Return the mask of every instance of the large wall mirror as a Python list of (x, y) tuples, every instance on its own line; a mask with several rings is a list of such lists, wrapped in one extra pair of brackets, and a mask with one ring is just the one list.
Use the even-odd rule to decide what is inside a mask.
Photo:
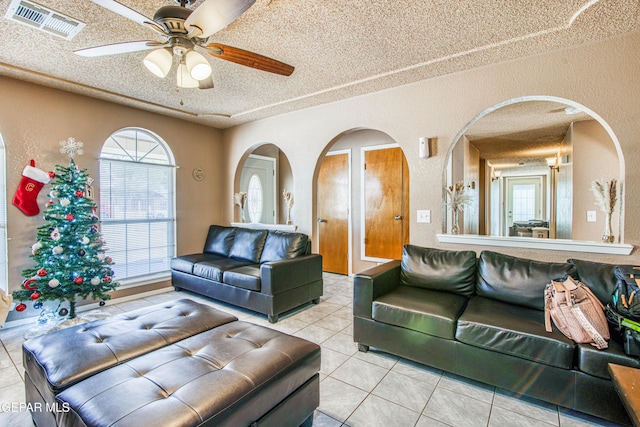
[[(544, 243), (553, 248), (552, 242), (591, 242), (601, 244), (606, 215), (595, 205), (594, 195), (590, 189), (593, 180), (618, 181), (619, 198), (612, 217), (616, 246), (624, 242), (623, 235), (624, 163), (617, 139), (608, 124), (594, 112), (575, 102), (553, 97), (525, 97), (507, 101), (490, 108), (473, 119), (457, 136), (449, 151), (443, 174), (443, 235), (459, 234), (466, 236), (491, 236), (500, 246), (531, 247)], [(455, 216), (447, 205), (449, 198), (446, 189), (456, 186), (463, 186), (466, 201), (462, 210)]]
[[(253, 148), (246, 153), (236, 171), (235, 192), (243, 192), (248, 193), (244, 211), (244, 218), (247, 223), (264, 224), (285, 224), (287, 217), (287, 207), (282, 195), (283, 190), (293, 191), (293, 177), (290, 163), (286, 155), (276, 146), (270, 143), (266, 143)], [(234, 221), (241, 221), (241, 215), (237, 206), (234, 209)]]

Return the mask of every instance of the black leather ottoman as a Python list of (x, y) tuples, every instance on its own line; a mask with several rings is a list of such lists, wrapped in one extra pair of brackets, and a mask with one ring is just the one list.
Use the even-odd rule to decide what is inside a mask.
[(189, 300), (153, 307), (63, 330), (27, 341), (24, 345), (27, 398), (28, 403), (42, 402), (43, 411), (33, 411), (33, 418), (36, 425), (93, 426), (107, 425), (114, 426), (160, 425), (183, 426), (200, 425), (233, 426), (266, 425), (295, 426), (312, 420), (313, 412), (319, 403), (319, 388), (320, 348), (313, 343), (260, 326), (238, 321), (235, 317)]

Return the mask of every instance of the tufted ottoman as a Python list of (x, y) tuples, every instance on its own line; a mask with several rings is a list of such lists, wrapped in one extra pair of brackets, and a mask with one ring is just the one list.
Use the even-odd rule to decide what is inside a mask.
[(312, 420), (313, 412), (319, 403), (319, 388), (320, 348), (313, 343), (261, 326), (239, 321), (233, 316), (188, 299), (112, 317), (28, 340), (24, 345), (26, 400), (36, 409), (40, 401), (41, 411), (31, 410), (36, 425), (93, 426), (130, 426), (147, 425), (193, 426), (197, 425), (234, 426), (264, 425), (295, 426)]

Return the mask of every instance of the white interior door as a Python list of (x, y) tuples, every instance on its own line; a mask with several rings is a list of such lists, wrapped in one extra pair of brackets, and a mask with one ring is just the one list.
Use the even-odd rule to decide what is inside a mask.
[(247, 220), (253, 223), (275, 224), (276, 212), (276, 194), (275, 177), (276, 159), (257, 155), (250, 155), (247, 159), (243, 168), (240, 181), (240, 191), (247, 193), (247, 200), (245, 208), (246, 212)]

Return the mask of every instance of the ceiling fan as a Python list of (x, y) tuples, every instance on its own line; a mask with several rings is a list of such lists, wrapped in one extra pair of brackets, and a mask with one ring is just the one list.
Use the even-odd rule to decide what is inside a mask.
[(155, 31), (165, 39), (163, 42), (148, 40), (112, 44), (77, 50), (73, 53), (87, 57), (94, 57), (148, 50), (152, 50), (143, 60), (144, 65), (155, 75), (162, 78), (166, 77), (172, 67), (174, 56), (177, 60), (177, 86), (184, 88), (196, 88), (207, 89), (213, 87), (212, 70), (208, 60), (197, 50), (202, 50), (215, 57), (249, 67), (281, 75), (288, 76), (294, 71), (294, 67), (271, 58), (241, 49), (216, 43), (207, 43), (208, 38), (228, 25), (241, 15), (254, 4), (256, 0), (206, 0), (194, 10), (185, 7), (196, 0), (175, 0), (180, 6), (163, 6), (157, 10), (151, 19), (114, 0), (90, 0), (107, 9)]

